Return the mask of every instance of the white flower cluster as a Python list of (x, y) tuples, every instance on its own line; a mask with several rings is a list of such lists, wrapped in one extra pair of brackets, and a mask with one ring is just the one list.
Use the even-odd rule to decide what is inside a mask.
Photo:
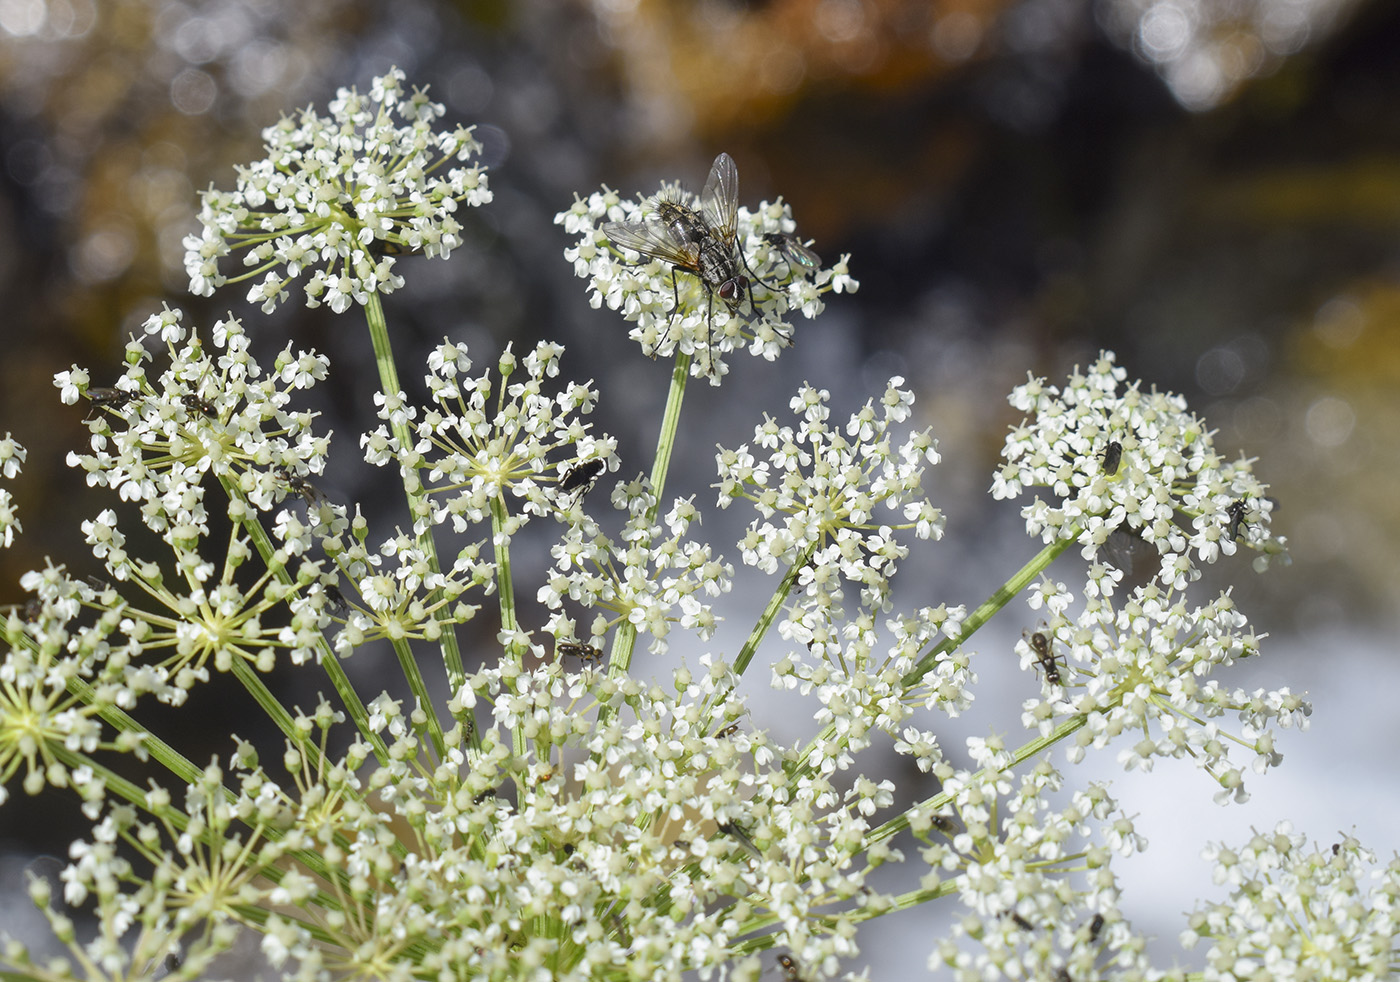
[(590, 518), (571, 525), (551, 551), (556, 562), (545, 584), (538, 590), (537, 600), (556, 612), (546, 627), (559, 638), (575, 635), (575, 621), (564, 612), (565, 600), (596, 612), (588, 629), (595, 644), (610, 630), (624, 622), (650, 635), (650, 649), (658, 653), (667, 650), (669, 633), (674, 623), (708, 641), (719, 621), (710, 604), (700, 598), (721, 596), (730, 590), (734, 569), (715, 555), (710, 545), (687, 538), (691, 526), (700, 516), (691, 499), (678, 499), (664, 518), (664, 527), (647, 518), (656, 500), (648, 484), (640, 478), (616, 486), (611, 504), (628, 517), (617, 539), (605, 534)]
[[(387, 252), (420, 252), (445, 259), (461, 242), (461, 227), (454, 216), (460, 202), (474, 207), (492, 200), (481, 165), (459, 166), (481, 151), (469, 127), (436, 132), (433, 127), (446, 110), (415, 88), (410, 94), (404, 90), (404, 73), (395, 69), (374, 81), (368, 94), (341, 88), (324, 118), (309, 108), (264, 130), (266, 157), (240, 169), (235, 191), (204, 191), (199, 219), (203, 231), (184, 240), (191, 293), (206, 296), (226, 282), (259, 279), (250, 288), (247, 298), (269, 313), (287, 298), (287, 286), (310, 270), (304, 289), (308, 307), (327, 303), (337, 312), (403, 285)], [(245, 272), (230, 278), (220, 267), (221, 258), (242, 249)]]
[[(169, 792), (154, 786), (143, 797), (149, 820), (127, 804), (108, 804), (91, 841), (76, 844), (63, 893), (70, 904), (95, 899), (107, 925), (135, 925), (134, 946), (120, 929), (80, 945), (66, 929), (59, 936), (108, 970), (107, 977), (142, 978), (172, 952), (173, 978), (193, 978), (256, 908), (272, 911), (259, 925), (264, 953), (290, 982), (359, 977), (373, 964), (376, 978), (457, 977), (575, 982), (611, 976), (677, 982), (694, 970), (734, 969), (734, 950), (761, 933), (737, 967), (738, 977), (757, 978), (760, 950), (776, 946), (813, 981), (837, 975), (839, 960), (855, 954), (855, 925), (896, 902), (867, 884), (869, 870), (901, 855), (887, 846), (864, 848), (870, 814), (891, 804), (890, 784), (863, 779), (845, 792), (820, 779), (789, 792), (781, 752), (745, 723), (747, 708), (733, 695), (736, 679), (723, 663), (704, 658), (698, 675), (679, 668), (669, 689), (548, 663), (524, 673), (508, 661), (472, 675), (448, 706), (456, 723), (443, 736), (439, 763), (425, 768), (421, 727), (385, 694), (370, 705), (370, 733), (388, 749), (379, 757), (362, 737), (337, 759), (324, 754), (327, 734), (343, 717), (323, 701), (311, 716), (297, 714), (282, 763), (291, 780), (279, 782), (259, 765), (251, 746), (241, 745), (229, 775), (213, 763), (188, 785), (178, 811)], [(115, 847), (123, 840), (158, 872), (148, 878)], [(605, 725), (596, 720), (600, 701), (623, 710)]]
[[(13, 543), (15, 534), (23, 530), (14, 508), (13, 496), (8, 489), (0, 489), (0, 547), (9, 548)], [(27, 450), (13, 439), (11, 433), (7, 433), (0, 441), (0, 475), (9, 480), (18, 475), (27, 455)]]
[[(1075, 537), (1083, 546), (1084, 558), (1106, 560), (1104, 545), (1117, 530), (1151, 543), (1162, 556), (1161, 582), (1178, 588), (1199, 575), (1189, 555), (1193, 550), (1200, 561), (1213, 563), (1219, 554), (1233, 555), (1239, 542), (1260, 553), (1254, 564), (1262, 571), (1271, 557), (1284, 553), (1285, 541), (1268, 530), (1274, 504), (1252, 472), (1250, 459), (1227, 462), (1217, 453), (1202, 421), (1187, 412), (1184, 398), (1155, 391), (1141, 392), (1138, 382), (1118, 391), (1127, 373), (1115, 364), (1112, 352), (1106, 352), (1085, 372), (1074, 371), (1063, 391), (1034, 377), (1011, 392), (1011, 405), (1032, 415), (1008, 435), (1003, 451), (1006, 464), (996, 473), (991, 490), (996, 498), (1012, 498), (1031, 487), (1047, 487), (1061, 500), (1056, 503), (1038, 497), (1022, 510), (1030, 533), (1047, 541)], [(1190, 518), (1190, 529), (1177, 525), (1178, 515)]]
[(1015, 784), (1006, 769), (1012, 760), (997, 739), (969, 741), (974, 757), (984, 768), (976, 773), (940, 765), (943, 807), (917, 815), (912, 827), (924, 845), (920, 856), (929, 867), (920, 884), (925, 891), (958, 894), (967, 911), (929, 957), (929, 968), (949, 967), (958, 982), (1010, 979), (1135, 979), (1149, 976), (1144, 939), (1133, 934), (1119, 909), (1120, 889), (1109, 864), (1113, 852), (1129, 855), (1147, 846), (1104, 786), (1094, 783), (1073, 793), (1062, 807), (1053, 807), (1050, 800), (1064, 789), (1063, 776), (1042, 759)]
[[(1097, 563), (1090, 571), (1091, 594), (1077, 617), (1068, 613), (1073, 598), (1062, 584), (1046, 583), (1032, 595), (1051, 615), (1050, 622), (1016, 645), (1024, 669), (1040, 671), (1043, 691), (1023, 704), (1023, 722), (1048, 736), (1058, 719), (1083, 716), (1086, 725), (1076, 733), (1071, 759), (1081, 759), (1086, 747), (1104, 748), (1127, 733), (1134, 741), (1118, 755), (1125, 768), (1150, 770), (1156, 758), (1190, 758), (1220, 783), (1217, 801), (1247, 799), (1242, 770), (1231, 761), (1231, 746), (1253, 751), (1252, 768), (1259, 774), (1282, 761), (1268, 724), (1305, 729), (1312, 705), (1287, 689), (1227, 689), (1210, 676), (1239, 660), (1259, 655), (1258, 640), (1226, 591), (1205, 607), (1190, 605), (1183, 595), (1150, 581), (1118, 599), (1113, 594), (1121, 572)], [(1223, 729), (1217, 721), (1227, 713), (1235, 714), (1242, 728), (1238, 736)]]
[(376, 552), (371, 550), (360, 533), (363, 526), (357, 526), (354, 541), (322, 542), (333, 555), (340, 581), (354, 590), (353, 598), (341, 592), (328, 595), (320, 605), (329, 614), (345, 621), (332, 640), (332, 647), (344, 659), (368, 642), (381, 639), (400, 644), (419, 639), (436, 642), (455, 624), (464, 624), (475, 616), (480, 606), (462, 599), (470, 592), (488, 593), (494, 586), (495, 563), (481, 556), (481, 544), (473, 543), (460, 548), (450, 568), (438, 571), (416, 539), (401, 533), (383, 541)]
[(735, 223), (736, 245), (747, 283), (732, 310), (700, 276), (658, 256), (640, 256), (611, 242), (602, 227), (609, 222), (657, 222), (657, 203), (691, 200), (675, 185), (666, 185), (651, 199), (626, 200), (607, 188), (575, 201), (571, 209), (556, 216), (555, 221), (579, 241), (564, 252), (579, 277), (589, 280), (591, 305), (621, 312), (625, 321), (634, 325), (629, 334), (648, 356), (671, 356), (679, 352), (695, 355), (690, 374), (718, 383), (728, 367), (719, 355), (749, 348), (751, 354), (773, 361), (791, 340), (792, 330), (785, 318), (795, 310), (812, 319), (825, 308), (821, 297), (828, 292), (855, 292), (859, 283), (850, 277), (845, 255), (830, 268), (816, 269), (808, 279), (801, 265), (788, 258), (787, 237), (796, 233), (789, 206), (781, 201), (762, 202), (754, 212), (739, 206)]
[[(969, 685), (975, 681), (964, 652), (938, 660), (914, 687), (905, 679), (939, 633), (957, 638), (966, 610), (941, 606), (891, 620), (886, 629), (893, 640), (882, 654), (876, 614), (890, 610), (892, 579), (909, 549), (896, 536), (901, 530), (934, 541), (942, 537), (945, 517), (922, 493), (923, 469), (938, 462), (937, 442), (928, 430), (912, 432), (896, 447), (893, 427), (910, 419), (914, 397), (894, 376), (877, 406), (873, 399), (841, 424), (830, 423), (829, 392), (805, 385), (789, 403), (801, 421), (795, 429), (768, 418), (754, 430), (754, 446), (768, 455), (761, 460), (747, 444), (717, 453), (719, 505), (747, 498), (759, 514), (740, 542), (744, 562), (770, 574), (785, 567), (795, 579), (779, 634), (806, 647), (814, 662), (790, 654), (773, 665), (773, 686), (818, 695), (821, 705), (815, 718), (827, 727), (811, 748), (809, 764), (822, 775), (848, 767), (853, 755), (868, 746), (873, 732), (886, 732), (927, 771), (941, 760), (935, 736), (908, 723), (916, 706), (936, 707), (955, 716), (970, 703)], [(845, 581), (860, 585), (859, 612), (850, 617), (845, 609)]]
[(832, 630), (824, 640), (811, 643), (812, 659), (791, 654), (773, 663), (772, 687), (816, 695), (819, 707), (813, 717), (825, 727), (807, 749), (807, 763), (815, 772), (827, 776), (850, 767), (856, 754), (872, 746), (876, 732), (892, 737), (896, 752), (912, 756), (921, 772), (931, 772), (944, 761), (936, 733), (913, 724), (917, 707), (935, 709), (955, 717), (971, 704), (970, 686), (977, 681), (966, 650), (943, 654), (912, 684), (909, 678), (922, 653), (930, 649), (940, 633), (954, 639), (959, 635), (964, 609), (942, 607), (921, 609), (906, 617), (892, 618), (885, 628), (892, 640), (883, 650), (873, 617), (860, 616)]
[(216, 323), (210, 335), (214, 351), (206, 351), (206, 342), (180, 324), (184, 313), (168, 307), (144, 321), (143, 334), (166, 343), (171, 364), (154, 381), (145, 370), (154, 357), (139, 337), (127, 345), (127, 369), (112, 387), (92, 387), (89, 371), (76, 366), (54, 377), (65, 405), (87, 397), (94, 407), (89, 419), (92, 454), (69, 453), (68, 464), (86, 471), (88, 485), (110, 487), (122, 501), (139, 502), (145, 523), (173, 544), (190, 543), (209, 533), (202, 482), (207, 474), (233, 485), (251, 502), (265, 510), (296, 486), (298, 475), (321, 472), (329, 447), (329, 437), (315, 435), (310, 426), (316, 414), (288, 409), (292, 391), (308, 389), (326, 376), (328, 360), (313, 352), (294, 352), (290, 343), (278, 357), (273, 371), (266, 374), (249, 351), (250, 342), (240, 321), (232, 318)]
[[(110, 488), (123, 503), (82, 522), (82, 530), (104, 576), (78, 581), (58, 568), (27, 574), (22, 581), (43, 613), (10, 640), (41, 655), (15, 676), (41, 727), (55, 732), (72, 724), (60, 666), (97, 690), (99, 703), (129, 708), (145, 693), (179, 705), (193, 686), (242, 662), (267, 672), (283, 650), (298, 662), (313, 658), (323, 642), (330, 574), (310, 554), (318, 542), (332, 539), (347, 527), (344, 512), (316, 494), (304, 475), (322, 468), (330, 440), (311, 431), (314, 414), (287, 409), (292, 393), (324, 379), (328, 364), (320, 355), (284, 349), (270, 375), (252, 358), (242, 324), (232, 319), (216, 324), (209, 343), (181, 325), (182, 312), (167, 308), (145, 321), (144, 334), (165, 343), (170, 365), (153, 379), (146, 369), (153, 357), (140, 337), (128, 343), (126, 370), (113, 387), (92, 387), (88, 371), (75, 367), (54, 378), (67, 404), (85, 397), (91, 402), (91, 454), (69, 454), (69, 465), (85, 471), (88, 484)], [(266, 570), (251, 579), (240, 572), (259, 546), (241, 522), (292, 494), (307, 499), (312, 523), (303, 523), (285, 508), (273, 523), (278, 548), (264, 537)], [(130, 508), (171, 547), (173, 566), (130, 554), (121, 512)], [(223, 546), (211, 542), (211, 516), (206, 505), (207, 477), (218, 479), (229, 497), (223, 505), (235, 530)], [(133, 596), (123, 597), (113, 584), (134, 584)], [(92, 620), (75, 620), (84, 607), (97, 614)]]
[[(543, 341), (521, 360), (508, 346), (496, 363), (497, 380), (489, 371), (471, 377), (472, 362), (466, 346), (445, 340), (428, 358), (429, 373), (424, 380), (436, 405), (421, 414), (400, 395), (388, 401), (379, 396), (381, 420), (413, 424), (416, 441), (406, 453), (385, 425), (362, 438), (367, 460), (375, 465), (394, 463), (416, 485), (419, 470), (426, 471), (426, 497), (415, 519), (415, 533), (449, 522), (457, 533), (489, 518), (493, 502), (512, 499), (519, 507), (500, 534), (513, 535), (534, 515), (571, 514), (575, 517), (584, 491), (606, 471), (617, 469), (616, 442), (611, 436), (595, 436), (580, 418), (591, 413), (598, 399), (592, 385), (567, 381), (555, 395), (545, 390), (558, 374), (563, 346)], [(522, 366), (525, 378), (512, 380)]]
[(1230, 899), (1194, 911), (1181, 941), (1188, 946), (1207, 939), (1210, 943), (1202, 978), (1208, 982), (1229, 982), (1246, 979), (1268, 982), (1376, 982), (1394, 978), (1400, 959), (1400, 859), (1393, 859), (1383, 868), (1376, 868), (1376, 856), (1348, 836), (1327, 847), (1308, 848), (1305, 838), (1284, 821), (1270, 833), (1258, 833), (1240, 849), (1216, 843), (1205, 850), (1204, 857), (1214, 870), (1215, 882), (1230, 887)]
[(769, 456), (762, 461), (747, 444), (717, 453), (719, 505), (727, 508), (737, 497), (751, 500), (759, 515), (740, 544), (744, 563), (770, 573), (781, 567), (801, 566), (799, 598), (784, 635), (807, 645), (829, 632), (832, 624), (845, 618), (843, 580), (861, 585), (860, 606), (871, 611), (889, 610), (891, 579), (908, 550), (895, 536), (897, 530), (911, 530), (919, 539), (941, 539), (946, 520), (920, 491), (924, 467), (940, 462), (936, 441), (928, 430), (912, 433), (896, 448), (890, 428), (909, 419), (914, 398), (898, 376), (891, 379), (878, 407), (872, 400), (840, 426), (830, 424), (829, 392), (805, 385), (788, 404), (801, 421), (797, 427), (781, 426), (769, 416), (755, 430), (754, 445)]

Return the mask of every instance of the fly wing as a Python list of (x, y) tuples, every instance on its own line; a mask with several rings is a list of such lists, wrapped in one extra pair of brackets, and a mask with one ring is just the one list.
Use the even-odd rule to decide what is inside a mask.
[(736, 164), (727, 153), (721, 152), (715, 159), (701, 195), (702, 208), (706, 222), (719, 240), (731, 245), (736, 237), (737, 223), (738, 178)]
[(695, 244), (681, 240), (668, 226), (654, 222), (632, 222), (606, 222), (599, 228), (616, 246), (633, 250), (648, 258), (660, 259), (680, 268), (693, 269), (697, 267), (699, 250)]
[(789, 262), (794, 263), (807, 269), (815, 269), (822, 265), (822, 256), (816, 255), (811, 248), (806, 247), (796, 235), (789, 233), (769, 233), (763, 237), (772, 245), (782, 252), (785, 259)]

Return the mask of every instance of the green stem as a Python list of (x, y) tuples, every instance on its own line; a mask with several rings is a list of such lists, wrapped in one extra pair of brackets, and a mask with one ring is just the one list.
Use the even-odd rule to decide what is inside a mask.
[(759, 645), (782, 609), (797, 582), (802, 570), (806, 567), (816, 549), (815, 543), (804, 552), (799, 562), (790, 567), (784, 578), (775, 591), (737, 656), (733, 669), (737, 675), (742, 675), (750, 663)]
[[(107, 723), (120, 732), (138, 733), (143, 736), (142, 747), (155, 761), (163, 766), (177, 778), (187, 784), (196, 784), (202, 779), (202, 769), (161, 739), (152, 734), (122, 709), (111, 705), (103, 705), (97, 712)], [(89, 705), (95, 705), (96, 694), (90, 684), (77, 677), (69, 677), (65, 684), (68, 690)], [(234, 801), (234, 793), (225, 787), (226, 800)], [(183, 814), (172, 811), (171, 816), (178, 814), (183, 820)]]
[(402, 638), (393, 638), (391, 643), (405, 677), (424, 714), (429, 733), (439, 760), (445, 759), (446, 751), (443, 733), (439, 719), (432, 710), (430, 693), (413, 656), (412, 648), (408, 641)]
[[(509, 538), (504, 530), (508, 516), (507, 507), (503, 497), (498, 494), (491, 500), (492, 536), (502, 631), (513, 639), (517, 637), (518, 623), (514, 590)], [(512, 747), (516, 757), (523, 760), (528, 750), (523, 718), (512, 730)], [(506, 649), (506, 655), (517, 668), (523, 667), (525, 650), (517, 641), (512, 640)], [(522, 786), (518, 796), (522, 804), (528, 792)]]
[[(514, 591), (509, 539), (504, 528), (508, 519), (507, 506), (502, 496), (498, 494), (491, 501), (492, 538), (496, 572), (496, 582), (499, 599), (501, 625), (503, 630), (513, 633), (519, 629)], [(523, 654), (517, 645), (511, 645), (510, 654), (519, 662)]]
[[(683, 352), (678, 354), (674, 365), (651, 475), (651, 490), (655, 499), (647, 514), (648, 525), (654, 524), (659, 513), (679, 424), (692, 356)], [(620, 678), (627, 676), (637, 636), (637, 628), (629, 621), (624, 621), (616, 633), (609, 660), (609, 677)], [(613, 714), (611, 706), (605, 703), (599, 711), (599, 724), (605, 724)]]
[(651, 475), (651, 486), (655, 501), (648, 513), (648, 522), (654, 522), (659, 512), (680, 420), (684, 396), (689, 376), (691, 355), (682, 352), (677, 357), (673, 370)]
[[(387, 399), (401, 392), (384, 312), (377, 293), (371, 292), (364, 309), (383, 391)], [(420, 481), (409, 482), (405, 475), (405, 491), (411, 520), (415, 526), (422, 522), (423, 530), (417, 537), (418, 545), (423, 551), (433, 572), (440, 573), (441, 567), (429, 520), (430, 505)], [(443, 626), (440, 645), (451, 691), (455, 693), (465, 681), (465, 673), (451, 612), (445, 604), (436, 610), (435, 617)], [(399, 445), (401, 473), (411, 468), (416, 473), (422, 463), (413, 449), (415, 443), (412, 432), (405, 421), (390, 421), (390, 428)], [(435, 605), (441, 598), (441, 591), (434, 591), (429, 600)], [(425, 711), (435, 714), (431, 703), (424, 705)]]
[[(939, 657), (961, 645), (1016, 596), (1074, 542), (1078, 532), (1076, 528), (1068, 531), (1069, 537), (1058, 539), (1046, 546), (1000, 587), (965, 619), (957, 636), (948, 638), (931, 649), (901, 681), (906, 693), (935, 665)], [(794, 778), (808, 775), (810, 771), (810, 758), (815, 749), (831, 738), (835, 731), (835, 724), (828, 724), (817, 738), (811, 741), (792, 770)]]
[[(741, 677), (751, 662), (757, 649), (782, 610), (802, 571), (810, 560), (817, 547), (814, 543), (803, 553), (798, 562), (789, 568), (783, 579), (770, 598), (767, 605), (741, 648), (734, 665), (734, 674)], [(712, 694), (706, 706), (707, 710), (726, 697), (731, 688), (721, 688)]]
[[(330, 645), (323, 636), (318, 639), (319, 661), (361, 735), (370, 743), (378, 760), (383, 764), (389, 763), (388, 749), (379, 734), (373, 732), (369, 725), (368, 712)], [(230, 499), (242, 502), (244, 509), (241, 523), (266, 566), (272, 570), (275, 547), (258, 517), (256, 510), (246, 499), (230, 477), (221, 477), (221, 483)], [(284, 563), (276, 566), (278, 581), (289, 586), (295, 581)], [(267, 691), (263, 687), (263, 696), (251, 689), (255, 699), (263, 704)], [(278, 703), (277, 710), (272, 712), (274, 720), (278, 718), (276, 712), (286, 715)], [(251, 676), (257, 687), (261, 687), (263, 683)], [(239, 674), (240, 681), (246, 676)]]
[[(993, 772), (1009, 770), (1030, 758), (1038, 755), (1046, 749), (1084, 727), (1087, 722), (1087, 715), (1081, 714), (1066, 719), (1049, 734), (1029, 741), (1014, 752), (1011, 761), (1003, 767), (984, 768), (977, 773), (977, 777), (983, 777)], [(953, 792), (941, 792), (904, 810), (901, 814), (871, 831), (865, 840), (867, 848), (886, 840), (910, 826), (911, 817), (917, 814), (934, 814), (951, 802), (954, 796)]]
[(940, 656), (954, 650), (1025, 589), (1031, 582), (1076, 541), (1078, 528), (1068, 531), (1069, 537), (1057, 539), (1046, 546), (970, 614), (963, 622), (957, 638), (947, 638), (924, 655), (902, 681), (905, 690), (916, 684), (936, 663)]

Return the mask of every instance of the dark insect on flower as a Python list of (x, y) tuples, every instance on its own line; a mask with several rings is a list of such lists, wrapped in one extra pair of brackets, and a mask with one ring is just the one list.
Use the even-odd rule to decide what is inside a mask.
[(1002, 916), (1010, 918), (1017, 926), (1023, 930), (1028, 931), (1034, 930), (1034, 926), (1023, 916), (1014, 910), (1003, 911)]
[(731, 822), (721, 822), (716, 826), (720, 832), (734, 839), (749, 853), (756, 859), (763, 859), (763, 854), (757, 847), (745, 830), (735, 823)]
[(801, 274), (818, 269), (821, 263), (820, 257), (792, 233), (770, 232), (762, 236), (763, 240), (776, 250), (788, 265), (790, 272)]
[(1041, 632), (1036, 632), (1029, 636), (1029, 644), (1048, 681), (1056, 686), (1062, 684), (1058, 662), (1051, 650), (1050, 643), (1046, 635)]
[(111, 387), (89, 387), (84, 394), (89, 400), (93, 409), (105, 407), (115, 409), (126, 407), (138, 398), (138, 393)]
[(618, 247), (634, 250), (645, 257), (669, 263), (673, 269), (673, 310), (679, 306), (674, 276), (679, 271), (695, 276), (701, 282), (707, 297), (707, 332), (712, 328), (713, 300), (717, 296), (732, 313), (737, 313), (748, 291), (749, 279), (740, 271), (748, 266), (738, 246), (737, 225), (737, 167), (728, 153), (720, 153), (715, 159), (700, 198), (701, 212), (697, 212), (677, 194), (662, 197), (658, 203), (659, 221), (607, 222), (600, 229)]
[(936, 815), (930, 818), (931, 825), (946, 836), (952, 837), (957, 831), (957, 823), (950, 816)]
[(349, 605), (342, 591), (333, 584), (323, 586), (323, 591), (326, 598), (325, 610), (334, 617), (346, 617), (349, 612)]
[(1247, 504), (1241, 500), (1236, 500), (1229, 505), (1226, 511), (1228, 522), (1226, 533), (1230, 541), (1237, 541), (1242, 525), (1246, 524), (1244, 520), (1247, 510)]
[(33, 624), (38, 622), (44, 611), (44, 606), (42, 601), (37, 598), (30, 598), (23, 606), (23, 619), (26, 623)]
[(1110, 477), (1116, 475), (1121, 463), (1123, 447), (1118, 441), (1110, 441), (1102, 454), (1103, 462), (1103, 472)]
[(559, 641), (556, 645), (556, 652), (562, 655), (576, 657), (588, 664), (596, 664), (602, 661), (603, 652), (597, 647), (579, 642)]
[(216, 414), (216, 408), (213, 403), (194, 394), (187, 394), (180, 397), (181, 404), (190, 412), (195, 412), (212, 419)]
[(795, 960), (788, 954), (781, 954), (776, 957), (783, 971), (784, 982), (802, 982), (802, 976), (799, 968)]
[(307, 505), (315, 507), (328, 502), (328, 498), (308, 480), (292, 472), (284, 466), (278, 465), (273, 470), (274, 474), (286, 484), (288, 490), (302, 498)]
[(740, 725), (737, 721), (718, 731), (715, 735), (718, 738), (726, 738), (734, 735), (739, 731)]
[(1088, 939), (1090, 943), (1096, 942), (1106, 922), (1102, 914), (1095, 914), (1091, 920), (1089, 926)]
[(601, 459), (595, 459), (577, 463), (564, 475), (558, 486), (559, 492), (568, 493), (582, 489), (585, 495), (605, 467), (605, 461)]

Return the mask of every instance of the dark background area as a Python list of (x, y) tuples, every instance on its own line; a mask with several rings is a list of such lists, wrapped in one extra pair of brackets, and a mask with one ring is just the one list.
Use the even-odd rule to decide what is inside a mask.
[[(465, 216), (467, 244), (446, 263), (404, 258), (408, 287), (386, 302), (402, 379), (420, 385), (422, 357), (445, 335), (470, 342), (484, 365), (509, 341), (521, 352), (543, 336), (567, 345), (566, 372), (596, 378), (604, 395), (595, 425), (620, 437), (625, 474), (647, 468), (668, 367), (643, 358), (614, 315), (590, 309), (561, 252), (569, 240), (552, 217), (602, 182), (631, 195), (677, 177), (698, 188), (717, 150), (739, 162), (742, 204), (781, 194), (824, 258), (849, 252), (860, 292), (831, 301), (776, 367), (740, 356), (722, 390), (693, 389), (686, 409), (703, 421), (680, 452), (673, 493), (707, 492), (714, 443), (737, 444), (804, 379), (831, 390), (844, 413), (899, 373), (920, 393), (920, 419), (944, 441), (935, 498), (953, 518), (941, 565), (923, 571), (935, 586), (957, 583), (972, 564), (1028, 555), (1014, 508), (985, 494), (1011, 411), (1004, 394), (1029, 371), (1056, 379), (1106, 346), (1143, 383), (1184, 393), (1227, 451), (1248, 453), (1274, 488), (1296, 563), (1262, 581), (1246, 577), (1235, 594), (1274, 633), (1327, 624), (1392, 625), (1398, 589), (1400, 322), (1400, 7), (1385, 1), (1200, 3), (1196, 22), (1169, 0), (877, 0), (543, 3), (429, 2), (71, 0), (10, 8), (0, 19), (0, 420), (31, 451), (23, 479), (12, 484), (26, 532), (0, 560), (0, 603), (23, 603), (18, 575), (51, 557), (87, 573), (79, 521), (109, 504), (105, 496), (76, 489), (64, 456), (85, 443), (84, 407), (62, 407), (50, 379), (76, 362), (101, 386), (117, 376), (125, 337), (165, 300), (201, 327), (238, 312), (269, 357), (289, 340), (330, 354), (334, 376), (312, 396), (339, 448), (324, 483), (328, 494), (396, 522), (397, 492), (380, 499), (377, 473), (359, 461), (356, 434), (373, 426), (371, 350), (360, 316), (286, 307), (270, 318), (244, 308), (236, 288), (206, 300), (187, 297), (180, 239), (195, 229), (196, 189), (233, 184), (234, 166), (259, 157), (261, 127), (397, 65), (448, 107), (448, 121), (478, 124), (496, 201)], [(230, 751), (229, 732), (255, 736), (241, 703), (211, 694), (200, 703), (200, 733), (180, 736), (195, 761)], [(14, 802), (0, 810), (0, 834), (57, 853), (86, 827)]]

